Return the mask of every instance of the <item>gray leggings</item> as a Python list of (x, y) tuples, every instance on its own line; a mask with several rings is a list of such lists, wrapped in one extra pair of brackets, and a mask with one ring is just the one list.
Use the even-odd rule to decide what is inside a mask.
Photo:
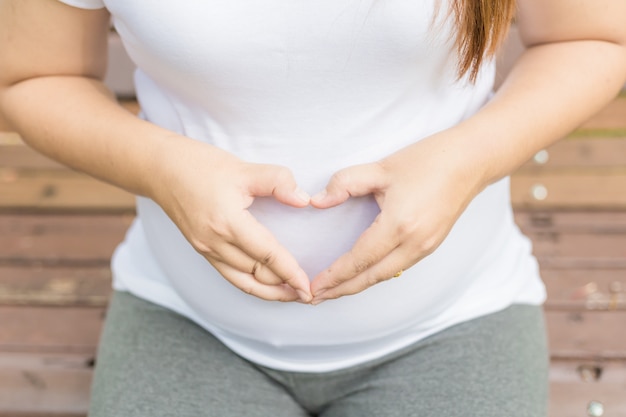
[(547, 351), (542, 311), (540, 307), (520, 305), (452, 327), (382, 359), (343, 370), (324, 373), (302, 373), (277, 371), (253, 364), (236, 355), (210, 334), (180, 315), (126, 293), (114, 293), (109, 310), (97, 361), (90, 412), (90, 417), (175, 417), (230, 416), (289, 417), (305, 416), (336, 417), (394, 417), (398, 416), (477, 417), (545, 417), (547, 413)]

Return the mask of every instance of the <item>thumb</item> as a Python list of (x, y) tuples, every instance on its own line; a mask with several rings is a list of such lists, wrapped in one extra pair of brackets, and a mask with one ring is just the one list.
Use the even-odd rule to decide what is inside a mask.
[(336, 172), (331, 178), (325, 189), (311, 198), (311, 205), (320, 209), (333, 207), (343, 203), (351, 197), (357, 197), (375, 193), (384, 187), (384, 173), (382, 167), (377, 164), (364, 164), (346, 168)]
[(307, 206), (310, 200), (310, 196), (305, 192), (299, 188), (292, 173), (288, 168), (280, 166), (261, 164), (256, 164), (251, 175), (252, 179), (248, 186), (248, 190), (252, 196), (259, 196), (261, 197), (272, 196), (278, 201), (284, 204), (295, 207), (300, 208)]

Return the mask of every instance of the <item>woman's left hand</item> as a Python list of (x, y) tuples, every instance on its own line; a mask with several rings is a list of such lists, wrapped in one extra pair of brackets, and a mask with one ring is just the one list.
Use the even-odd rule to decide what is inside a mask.
[(348, 167), (334, 174), (325, 190), (312, 198), (311, 203), (314, 207), (322, 209), (339, 205), (349, 198), (373, 194), (381, 211), (369, 228), (364, 231), (350, 251), (341, 256), (328, 268), (316, 276), (311, 285), (313, 304), (347, 295), (358, 293), (376, 284), (397, 276), (435, 250), (445, 238), (455, 222), (472, 199), (485, 186), (481, 182), (483, 170), (477, 161), (472, 162), (467, 152), (455, 145), (449, 133), (440, 133), (416, 143), (378, 162)]

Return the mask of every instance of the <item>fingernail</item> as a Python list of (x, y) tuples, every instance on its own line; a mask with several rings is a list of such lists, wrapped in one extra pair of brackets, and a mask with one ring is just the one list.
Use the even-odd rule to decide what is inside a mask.
[(303, 302), (308, 303), (313, 299), (312, 295), (311, 295), (303, 290), (299, 289), (296, 290), (296, 291)]
[(303, 201), (308, 203), (309, 202), (311, 198), (308, 193), (298, 187), (295, 191), (296, 196)]
[(327, 190), (325, 189), (323, 190), (311, 198), (314, 200), (323, 200), (327, 195)]

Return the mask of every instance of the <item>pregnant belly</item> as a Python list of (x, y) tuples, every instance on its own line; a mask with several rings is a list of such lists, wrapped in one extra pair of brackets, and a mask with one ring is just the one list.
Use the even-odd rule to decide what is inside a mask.
[(336, 258), (350, 249), (359, 236), (373, 221), (379, 212), (379, 208), (372, 197), (353, 198), (338, 207), (322, 210), (309, 207), (298, 209), (283, 205), (270, 198), (257, 198), (249, 210), (261, 223), (271, 231), (281, 244), (291, 252), (311, 279), (322, 270), (330, 265)]
[[(484, 207), (469, 208), (475, 215), (460, 219), (449, 237), (436, 252), (405, 272), (401, 278), (379, 284), (359, 294), (327, 302), (315, 307), (296, 303), (267, 302), (244, 293), (230, 284), (200, 255), (187, 242), (175, 226), (155, 203), (146, 199), (138, 199), (138, 210), (150, 247), (172, 287), (201, 320), (211, 328), (259, 342), (280, 346), (295, 345), (334, 345), (378, 338), (430, 320), (449, 306), (472, 284), (469, 274), (486, 253), (490, 239), (502, 225), (493, 213), (483, 212)], [(379, 210), (372, 197), (352, 199), (338, 207), (326, 210), (318, 210), (313, 208), (297, 209), (284, 206), (271, 199), (257, 199), (249, 209), (259, 221), (272, 231), (278, 240), (291, 252), (311, 278), (328, 266), (339, 256), (349, 250), (360, 234), (371, 224)], [(458, 238), (470, 233), (475, 237), (469, 246), (466, 239)]]

